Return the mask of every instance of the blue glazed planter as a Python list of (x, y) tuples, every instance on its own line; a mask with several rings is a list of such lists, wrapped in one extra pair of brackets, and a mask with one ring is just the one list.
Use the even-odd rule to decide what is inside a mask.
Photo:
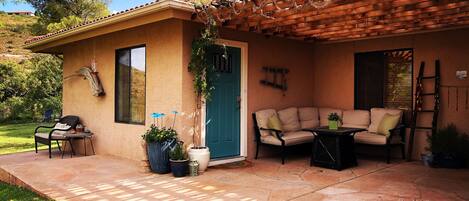
[(165, 142), (161, 143), (159, 142), (156, 142), (152, 143), (147, 143), (147, 152), (150, 165), (152, 172), (163, 174), (169, 173), (170, 171), (169, 152), (173, 143), (169, 142)]
[(171, 170), (172, 172), (174, 177), (183, 177), (187, 175), (188, 171), (188, 166), (189, 160), (185, 160), (175, 161), (171, 160)]

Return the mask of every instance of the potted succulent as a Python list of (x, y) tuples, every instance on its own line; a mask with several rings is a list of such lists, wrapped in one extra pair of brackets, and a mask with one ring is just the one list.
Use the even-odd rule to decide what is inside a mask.
[(171, 170), (174, 177), (183, 177), (187, 175), (188, 171), (188, 163), (189, 161), (183, 147), (183, 142), (178, 142), (175, 147), (171, 150), (169, 154), (170, 158)]
[[(147, 154), (151, 169), (154, 172), (162, 174), (168, 173), (170, 172), (169, 153), (170, 149), (175, 146), (177, 139), (177, 133), (172, 127), (168, 128), (162, 126), (162, 123), (158, 124), (154, 122), (142, 137), (145, 141), (147, 146)], [(153, 113), (152, 117), (157, 119), (161, 118), (161, 123), (165, 115), (161, 113)]]
[(328, 125), (329, 129), (333, 130), (337, 130), (339, 126), (340, 116), (336, 113), (330, 113), (328, 117)]

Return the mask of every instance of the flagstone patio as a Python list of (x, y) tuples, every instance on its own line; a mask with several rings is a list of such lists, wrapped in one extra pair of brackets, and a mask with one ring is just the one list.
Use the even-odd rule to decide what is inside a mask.
[(211, 168), (201, 176), (195, 177), (175, 178), (170, 175), (161, 175), (148, 173), (141, 169), (137, 162), (115, 157), (99, 155), (95, 156), (60, 159), (56, 152), (56, 157), (50, 160), (44, 151), (37, 155), (31, 152), (18, 154), (0, 156), (0, 179), (7, 182), (27, 187), (43, 195), (56, 200), (242, 200), (246, 201), (251, 200), (469, 200), (469, 170), (432, 169), (423, 166), (418, 162), (394, 162), (390, 164), (386, 164), (380, 160), (366, 157), (359, 157), (359, 166), (341, 171), (332, 170), (315, 167), (309, 167), (308, 156), (291, 156), (285, 165), (280, 164), (278, 158), (264, 158), (250, 162), (246, 162), (230, 165), (225, 165)]

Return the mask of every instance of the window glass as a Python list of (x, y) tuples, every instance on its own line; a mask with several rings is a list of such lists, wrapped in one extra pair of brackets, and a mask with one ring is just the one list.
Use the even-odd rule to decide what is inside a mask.
[(146, 60), (146, 51), (145, 47), (139, 47), (137, 48), (130, 48), (118, 50), (116, 54), (116, 114), (115, 116), (116, 122), (144, 124), (145, 118), (145, 82)]
[(355, 108), (368, 110), (374, 107), (396, 108), (404, 110), (404, 122), (408, 123), (410, 119), (412, 107), (412, 85), (413, 51), (409, 49), (407, 50), (383, 51), (360, 53), (355, 54)]

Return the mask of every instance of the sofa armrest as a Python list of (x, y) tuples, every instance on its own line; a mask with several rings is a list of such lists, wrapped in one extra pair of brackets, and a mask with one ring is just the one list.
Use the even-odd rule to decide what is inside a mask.
[(389, 133), (394, 133), (398, 131), (402, 131), (400, 130), (405, 129), (405, 125), (404, 124), (400, 124), (398, 125), (394, 128), (389, 130), (391, 132)]
[(401, 141), (405, 142), (404, 141), (403, 137), (405, 137), (405, 135), (403, 135), (405, 131), (405, 125), (403, 124), (399, 124), (394, 128), (389, 130), (390, 134), (390, 136), (388, 138), (388, 143), (391, 142), (392, 139), (394, 135), (401, 135)]
[(282, 131), (274, 129), (264, 128), (259, 128), (260, 130), (271, 131), (275, 133), (275, 137), (277, 137), (283, 144), (284, 142), (283, 138), (282, 140), (283, 133)]

